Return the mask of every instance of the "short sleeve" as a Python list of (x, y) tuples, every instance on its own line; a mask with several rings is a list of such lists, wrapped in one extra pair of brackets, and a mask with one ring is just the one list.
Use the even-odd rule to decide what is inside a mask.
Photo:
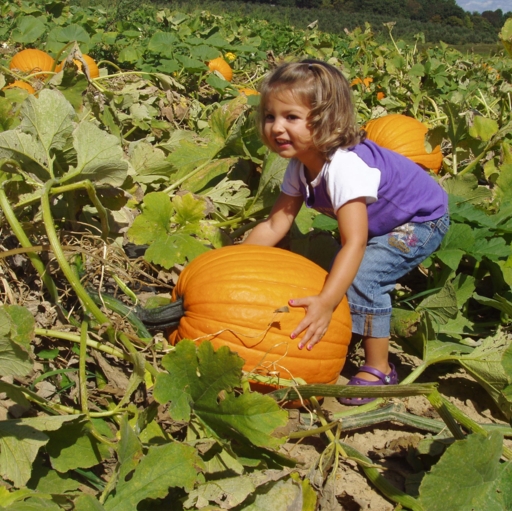
[(302, 196), (300, 189), (300, 169), (301, 163), (297, 160), (292, 159), (289, 163), (286, 170), (284, 175), (283, 180), (281, 187), (281, 191), (287, 195), (294, 196)]
[(351, 151), (338, 150), (330, 163), (325, 176), (329, 195), (330, 195), (334, 213), (342, 206), (349, 201), (358, 198), (365, 198), (367, 205), (377, 201), (379, 187), (381, 176), (379, 169), (368, 166), (357, 154)]

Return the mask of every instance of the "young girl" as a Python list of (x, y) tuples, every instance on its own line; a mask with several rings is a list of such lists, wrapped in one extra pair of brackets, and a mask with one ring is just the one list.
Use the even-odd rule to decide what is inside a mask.
[[(390, 294), (399, 278), (418, 265), (438, 247), (449, 226), (446, 192), (421, 167), (405, 157), (365, 140), (365, 134), (357, 127), (349, 83), (335, 67), (314, 59), (281, 65), (262, 82), (259, 125), (264, 144), (281, 156), (290, 159), (278, 198), (267, 219), (255, 227), (243, 243), (274, 246), (287, 234), (303, 203), (337, 220), (342, 245), (332, 264), (331, 269), (320, 295), (289, 300), (289, 306), (305, 308), (306, 315), (289, 336), (293, 339), (305, 332), (297, 347), (311, 350), (321, 339), (329, 325), (333, 311), (346, 293), (352, 314), (353, 333), (362, 336), (365, 364), (347, 385), (381, 385), (398, 383), (396, 370), (388, 361), (391, 309)], [(343, 404), (361, 404), (372, 399), (340, 398)]]

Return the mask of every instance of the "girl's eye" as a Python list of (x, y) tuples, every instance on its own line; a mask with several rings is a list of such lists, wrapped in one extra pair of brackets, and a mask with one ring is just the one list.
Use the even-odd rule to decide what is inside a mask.
[(270, 114), (266, 114), (265, 119), (267, 121), (272, 121), (274, 120), (274, 116)]

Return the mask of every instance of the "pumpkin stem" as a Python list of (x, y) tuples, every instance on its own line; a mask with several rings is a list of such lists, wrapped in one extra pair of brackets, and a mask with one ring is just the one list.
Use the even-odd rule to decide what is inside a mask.
[(135, 312), (137, 317), (150, 329), (163, 330), (178, 326), (181, 317), (184, 316), (185, 312), (182, 299), (178, 298), (176, 301), (166, 305), (150, 309), (145, 309), (141, 307), (137, 307)]

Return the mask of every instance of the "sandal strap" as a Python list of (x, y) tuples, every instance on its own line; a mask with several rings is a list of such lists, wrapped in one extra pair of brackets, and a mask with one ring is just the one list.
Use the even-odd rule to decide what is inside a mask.
[(389, 363), (391, 370), (389, 374), (385, 374), (379, 370), (370, 366), (364, 365), (358, 369), (361, 372), (365, 372), (371, 374), (379, 379), (384, 384), (391, 384), (396, 373), (395, 368), (393, 364)]

